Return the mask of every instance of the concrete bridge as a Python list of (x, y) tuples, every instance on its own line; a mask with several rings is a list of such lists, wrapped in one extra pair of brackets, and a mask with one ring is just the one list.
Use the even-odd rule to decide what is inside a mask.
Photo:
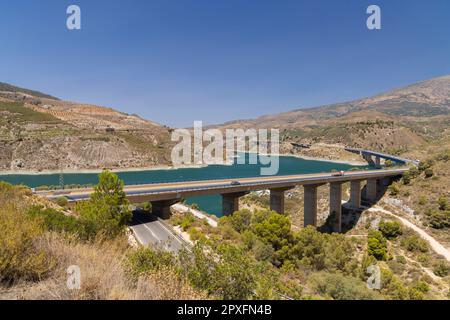
[[(232, 179), (193, 181), (126, 186), (124, 190), (130, 202), (135, 203), (152, 202), (152, 211), (162, 218), (170, 218), (170, 206), (186, 198), (196, 196), (220, 194), (222, 198), (223, 215), (229, 215), (239, 209), (239, 198), (252, 191), (261, 190), (270, 190), (270, 209), (280, 213), (284, 213), (284, 195), (286, 191), (298, 186), (304, 186), (304, 226), (312, 225), (317, 226), (317, 188), (322, 185), (329, 184), (330, 196), (330, 214), (334, 214), (334, 231), (341, 232), (342, 196), (342, 184), (350, 181), (350, 205), (355, 208), (360, 208), (362, 195), (368, 202), (374, 202), (377, 198), (377, 191), (384, 185), (389, 184), (392, 178), (402, 175), (408, 168), (401, 169), (358, 171), (350, 171), (343, 173), (323, 173)], [(90, 189), (66, 190), (37, 192), (37, 194), (54, 200), (62, 196), (66, 197), (71, 204), (88, 199), (94, 190)], [(366, 182), (365, 195), (362, 194), (362, 182)]]
[(349, 148), (345, 148), (346, 151), (358, 154), (362, 156), (369, 164), (373, 165), (378, 168), (381, 168), (381, 159), (390, 160), (398, 164), (406, 165), (411, 164), (417, 166), (419, 165), (419, 160), (413, 160), (382, 153), (373, 151), (357, 148), (353, 148), (347, 147)]

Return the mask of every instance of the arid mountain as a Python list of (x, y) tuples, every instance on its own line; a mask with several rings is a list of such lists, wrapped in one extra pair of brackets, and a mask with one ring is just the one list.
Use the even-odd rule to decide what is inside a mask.
[(87, 169), (141, 167), (169, 164), (170, 158), (170, 129), (153, 122), (109, 108), (63, 101), (46, 94), (16, 87), (1, 83), (0, 90), (0, 170), (32, 170)]
[(321, 121), (345, 116), (355, 112), (361, 111), (374, 110), (387, 115), (398, 116), (425, 117), (440, 115), (450, 115), (450, 75), (417, 83), (404, 88), (398, 89), (372, 97), (343, 103), (340, 103), (305, 109), (298, 109), (283, 113), (271, 115), (265, 115), (253, 120), (241, 120), (228, 122), (223, 125), (246, 124), (257, 124), (260, 126), (294, 126), (297, 124), (304, 124), (305, 121)]
[(5, 83), (1, 82), (0, 83), (0, 92), (18, 93), (18, 92), (33, 96), (39, 98), (46, 98), (56, 100), (58, 100), (58, 98), (52, 96), (41, 92), (22, 88)]
[[(170, 136), (171, 129), (153, 122), (108, 108), (59, 100), (47, 94), (0, 83), (0, 170), (45, 170), (74, 169), (125, 168), (150, 167), (157, 165), (169, 165), (171, 145)], [(368, 98), (347, 102), (259, 117), (254, 120), (232, 121), (216, 127), (223, 128), (279, 128), (281, 135), (281, 152), (330, 159), (345, 158), (346, 153), (341, 151), (343, 146), (361, 147), (398, 154), (404, 153), (426, 142), (449, 135), (450, 124), (450, 75), (425, 81)], [(302, 146), (311, 145), (310, 149)]]
[(224, 128), (233, 128), (237, 127), (246, 128), (281, 128), (283, 151), (296, 153), (291, 143), (303, 144), (326, 143), (368, 148), (396, 153), (401, 153), (411, 147), (447, 134), (450, 122), (450, 76), (444, 76), (415, 84), (372, 97), (353, 101), (305, 109), (298, 109), (288, 112), (272, 115), (263, 116), (253, 120), (242, 120), (229, 122), (217, 127)]

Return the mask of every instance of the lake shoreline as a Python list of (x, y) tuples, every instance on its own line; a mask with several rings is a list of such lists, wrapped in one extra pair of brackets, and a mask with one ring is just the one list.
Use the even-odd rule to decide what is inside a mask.
[[(147, 171), (169, 170), (188, 169), (203, 168), (209, 166), (205, 164), (203, 165), (189, 165), (176, 167), (168, 165), (161, 165), (148, 167), (126, 168), (108, 168), (109, 171), (116, 173), (136, 172)], [(322, 158), (312, 157), (300, 155), (286, 154), (278, 154), (270, 156), (288, 157), (292, 157), (305, 160), (318, 161), (340, 164), (355, 166), (362, 166), (367, 165), (367, 163), (347, 160), (333, 160)], [(40, 170), (42, 171), (34, 170), (9, 170), (5, 171), (0, 171), (0, 176), (17, 175), (47, 175), (60, 174), (62, 170)], [(68, 169), (62, 171), (65, 174), (85, 174), (100, 173), (105, 169)], [(231, 165), (231, 163), (226, 162), (223, 164), (219, 164), (226, 166)], [(260, 154), (264, 156), (268, 154)]]

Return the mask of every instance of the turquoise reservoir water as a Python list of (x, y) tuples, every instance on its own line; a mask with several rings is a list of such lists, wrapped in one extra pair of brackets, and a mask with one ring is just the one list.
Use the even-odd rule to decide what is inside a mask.
[[(236, 162), (231, 165), (215, 165), (199, 168), (191, 168), (122, 172), (116, 172), (119, 176), (127, 185), (183, 181), (189, 181), (213, 179), (239, 178), (260, 176), (260, 170), (263, 165), (259, 164), (238, 164)], [(322, 161), (306, 160), (294, 157), (284, 156), (280, 158), (278, 176), (295, 174), (299, 174), (329, 172), (333, 170), (348, 170), (352, 168), (368, 168)], [(24, 174), (0, 175), (0, 181), (4, 181), (14, 184), (23, 184), (30, 187), (36, 187), (46, 185), (59, 185), (59, 174)], [(221, 214), (221, 196), (203, 196), (186, 199), (188, 204), (197, 203), (202, 210), (220, 216)], [(96, 184), (98, 181), (98, 174), (94, 173), (68, 173), (64, 175), (64, 182), (66, 185), (73, 184)], [(241, 154), (241, 157), (245, 156), (248, 160), (248, 155)]]

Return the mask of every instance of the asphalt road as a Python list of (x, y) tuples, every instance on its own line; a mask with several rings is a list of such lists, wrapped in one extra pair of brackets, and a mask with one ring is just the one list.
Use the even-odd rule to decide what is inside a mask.
[(152, 214), (135, 211), (133, 217), (130, 227), (134, 233), (138, 241), (145, 246), (157, 246), (165, 250), (176, 253), (182, 249), (184, 245), (183, 241), (173, 234), (169, 227), (160, 221)]

